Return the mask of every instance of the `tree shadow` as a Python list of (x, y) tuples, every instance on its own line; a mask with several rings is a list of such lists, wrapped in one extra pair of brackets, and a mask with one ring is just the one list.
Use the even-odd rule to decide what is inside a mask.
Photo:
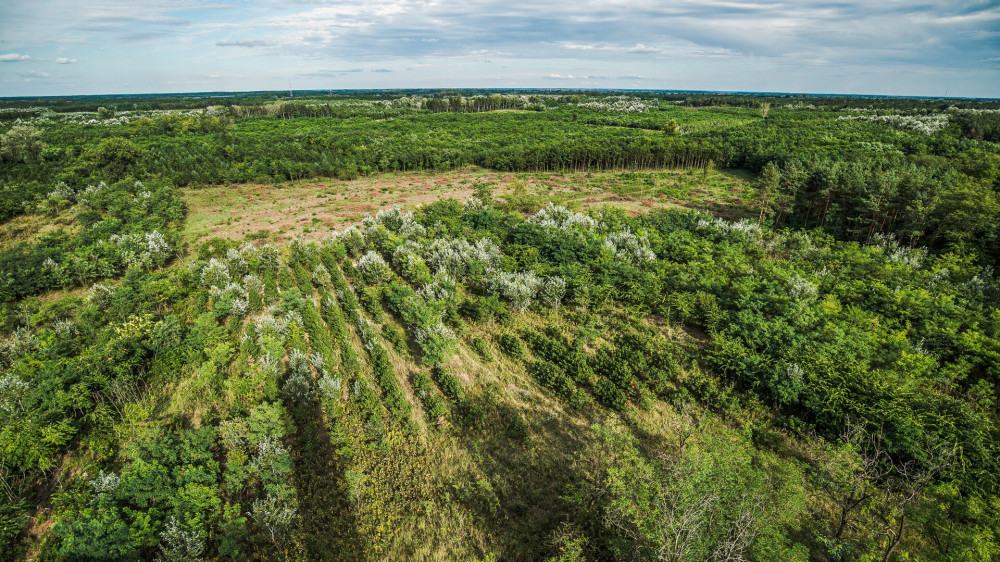
[(297, 428), (292, 447), (294, 468), (293, 479), (299, 498), (299, 513), (295, 533), (299, 537), (303, 548), (302, 557), (308, 560), (328, 560), (347, 561), (362, 560), (364, 551), (357, 529), (356, 515), (350, 500), (344, 472), (346, 464), (337, 453), (324, 424), (321, 407), (317, 404), (309, 407), (292, 406), (291, 411)]
[(540, 410), (488, 399), (478, 395), (470, 398), (471, 406), (481, 412), (477, 429), (466, 427), (459, 433), (459, 440), (477, 459), (478, 468), (488, 480), (495, 498), (473, 497), (466, 500), (466, 505), (477, 517), (482, 528), (500, 550), (496, 552), (501, 560), (539, 560), (555, 554), (553, 539), (565, 523), (576, 518), (579, 508), (566, 495), (575, 481), (574, 465), (577, 452), (587, 449), (587, 429), (558, 418), (549, 418)]

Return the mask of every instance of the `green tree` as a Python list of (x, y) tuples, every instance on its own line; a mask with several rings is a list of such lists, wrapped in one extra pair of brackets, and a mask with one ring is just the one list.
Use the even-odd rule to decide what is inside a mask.
[(0, 156), (4, 160), (11, 162), (33, 162), (39, 159), (45, 144), (41, 142), (42, 131), (34, 127), (25, 125), (15, 125), (0, 137)]
[(671, 119), (663, 125), (663, 131), (665, 135), (670, 136), (676, 136), (679, 132), (679, 125), (676, 119)]
[(130, 174), (135, 175), (140, 172), (140, 163), (145, 152), (130, 140), (122, 137), (112, 137), (101, 140), (98, 145), (87, 153), (86, 157), (90, 164), (91, 170), (101, 176), (113, 180), (119, 180)]
[(772, 162), (768, 162), (755, 182), (754, 186), (760, 200), (760, 209), (759, 220), (761, 221), (772, 213), (771, 207), (773, 198), (776, 196), (781, 182), (781, 174), (777, 165)]

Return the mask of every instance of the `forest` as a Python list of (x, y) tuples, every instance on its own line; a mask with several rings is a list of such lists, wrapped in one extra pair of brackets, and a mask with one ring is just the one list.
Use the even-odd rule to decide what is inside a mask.
[(1000, 100), (555, 90), (386, 90), (0, 99), (0, 560), (327, 560), (992, 561), (1000, 559), (1000, 214)]

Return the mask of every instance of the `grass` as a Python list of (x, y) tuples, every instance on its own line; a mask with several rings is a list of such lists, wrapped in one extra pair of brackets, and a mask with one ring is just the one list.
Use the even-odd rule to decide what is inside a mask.
[(704, 179), (701, 169), (646, 170), (629, 172), (501, 173), (475, 167), (467, 167), (450, 172), (381, 174), (354, 180), (311, 179), (277, 185), (247, 184), (183, 189), (183, 195), (188, 207), (188, 218), (182, 233), (188, 241), (194, 243), (216, 236), (237, 240), (251, 234), (265, 235), (280, 243), (301, 235), (311, 239), (321, 238), (328, 231), (359, 222), (364, 215), (395, 205), (412, 208), (447, 197), (463, 199), (474, 193), (474, 184), (486, 183), (493, 187), (497, 197), (502, 197), (509, 191), (511, 182), (518, 178), (528, 183), (528, 192), (581, 208), (596, 208), (609, 203), (635, 214), (657, 208), (678, 207), (698, 209), (733, 217), (753, 215), (747, 173), (728, 170), (710, 172)]

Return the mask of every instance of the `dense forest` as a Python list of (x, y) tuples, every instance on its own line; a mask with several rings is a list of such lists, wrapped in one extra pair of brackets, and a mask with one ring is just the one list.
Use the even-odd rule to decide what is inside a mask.
[[(1000, 101), (648, 92), (416, 90), (99, 97), (0, 99), (0, 559), (133, 560), (308, 559), (965, 561), (1000, 560), (1000, 280)], [(401, 187), (346, 227), (325, 227), (310, 207), (282, 210), (313, 219), (301, 233), (193, 236), (191, 193), (240, 184), (276, 191), (304, 183), (333, 198), (358, 182), (377, 177)], [(405, 174), (439, 177), (457, 170), (489, 170), (509, 179), (471, 183), (467, 197), (409, 201)], [(593, 204), (546, 188), (546, 177), (588, 178), (611, 170), (642, 186), (643, 196), (618, 192)], [(683, 194), (709, 190), (718, 176), (732, 177), (711, 208), (695, 206)], [(684, 184), (683, 192), (660, 185), (665, 170)]]

